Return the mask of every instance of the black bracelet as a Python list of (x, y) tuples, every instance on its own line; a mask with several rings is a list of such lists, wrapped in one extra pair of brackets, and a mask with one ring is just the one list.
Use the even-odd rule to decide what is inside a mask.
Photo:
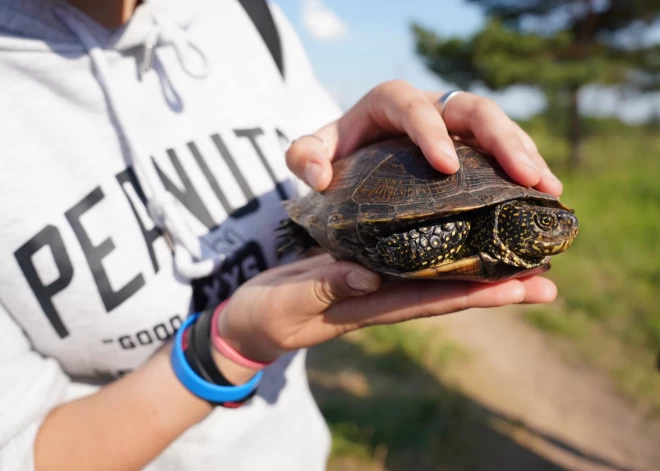
[[(188, 334), (188, 346), (184, 350), (184, 355), (187, 362), (195, 373), (205, 380), (211, 383), (222, 386), (236, 386), (228, 380), (227, 380), (217, 366), (213, 358), (211, 351), (210, 331), (213, 312), (211, 309), (200, 314), (197, 321), (190, 328)], [(253, 397), (257, 393), (256, 389), (241, 401), (217, 403), (209, 401), (211, 405), (232, 408), (239, 407)]]
[(208, 382), (213, 382), (203, 369), (201, 365), (200, 361), (192, 347), (192, 340), (194, 335), (194, 331), (193, 327), (189, 327), (187, 334), (187, 346), (183, 350), (184, 356), (188, 364), (195, 373), (203, 379)]
[(210, 326), (212, 318), (213, 311), (208, 310), (201, 313), (197, 321), (193, 326), (189, 343), (198, 361), (202, 371), (207, 380), (217, 385), (226, 386), (234, 386), (224, 376), (217, 367), (212, 355), (211, 348)]

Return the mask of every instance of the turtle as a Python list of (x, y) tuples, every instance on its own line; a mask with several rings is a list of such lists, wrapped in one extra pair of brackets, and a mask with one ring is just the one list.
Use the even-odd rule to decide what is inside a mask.
[(289, 217), (278, 229), (280, 252), (287, 252), (297, 247), (303, 250), (318, 244), (336, 259), (353, 261), (382, 274), (411, 279), (432, 279), (492, 282), (542, 273), (550, 268), (550, 258), (569, 249), (578, 232), (578, 221), (573, 210), (552, 195), (518, 185), (510, 179), (492, 156), (479, 149), (457, 140), (453, 140), (460, 165), (458, 172), (450, 175), (439, 172), (428, 163), (420, 148), (408, 138), (394, 138), (371, 144), (333, 163), (333, 178), (328, 188), (321, 192), (312, 191), (300, 198), (283, 202)]

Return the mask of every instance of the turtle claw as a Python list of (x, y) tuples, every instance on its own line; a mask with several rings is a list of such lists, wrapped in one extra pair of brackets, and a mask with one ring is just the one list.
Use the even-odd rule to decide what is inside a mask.
[(282, 254), (286, 253), (295, 247), (299, 246), (298, 242), (295, 240), (291, 239), (277, 246), (277, 252)]
[(275, 231), (286, 230), (290, 229), (291, 223), (292, 221), (289, 219), (284, 219), (282, 220), (281, 220), (279, 225), (274, 229), (277, 230)]
[(309, 234), (304, 228), (290, 219), (282, 220), (279, 226), (275, 230), (276, 233), (275, 238), (277, 241), (276, 250), (280, 258), (296, 248), (299, 248), (297, 255), (301, 255), (310, 248), (319, 245)]

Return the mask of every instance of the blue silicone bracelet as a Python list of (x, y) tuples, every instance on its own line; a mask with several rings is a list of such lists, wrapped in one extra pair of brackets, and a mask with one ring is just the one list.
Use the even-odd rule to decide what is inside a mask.
[(181, 383), (191, 392), (195, 395), (208, 401), (216, 403), (233, 402), (242, 400), (256, 389), (263, 375), (263, 371), (259, 371), (251, 380), (241, 385), (233, 386), (222, 386), (213, 384), (206, 381), (195, 373), (187, 362), (183, 351), (182, 344), (183, 334), (187, 328), (197, 320), (199, 312), (188, 317), (178, 330), (175, 337), (171, 355), (172, 366), (175, 374)]

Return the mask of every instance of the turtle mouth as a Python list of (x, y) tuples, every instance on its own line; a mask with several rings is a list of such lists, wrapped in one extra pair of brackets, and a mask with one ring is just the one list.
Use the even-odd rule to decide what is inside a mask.
[(556, 241), (542, 242), (544, 241), (534, 243), (529, 251), (521, 254), (521, 257), (528, 259), (528, 258), (541, 257), (551, 255), (556, 255), (566, 251), (572, 245), (574, 238), (570, 237)]
[(375, 246), (367, 249), (370, 256), (376, 262), (401, 271), (412, 271), (435, 266), (455, 260), (463, 247), (468, 235), (470, 226), (468, 221), (446, 221), (442, 223), (420, 226), (406, 231), (394, 233), (388, 236), (380, 238)]

